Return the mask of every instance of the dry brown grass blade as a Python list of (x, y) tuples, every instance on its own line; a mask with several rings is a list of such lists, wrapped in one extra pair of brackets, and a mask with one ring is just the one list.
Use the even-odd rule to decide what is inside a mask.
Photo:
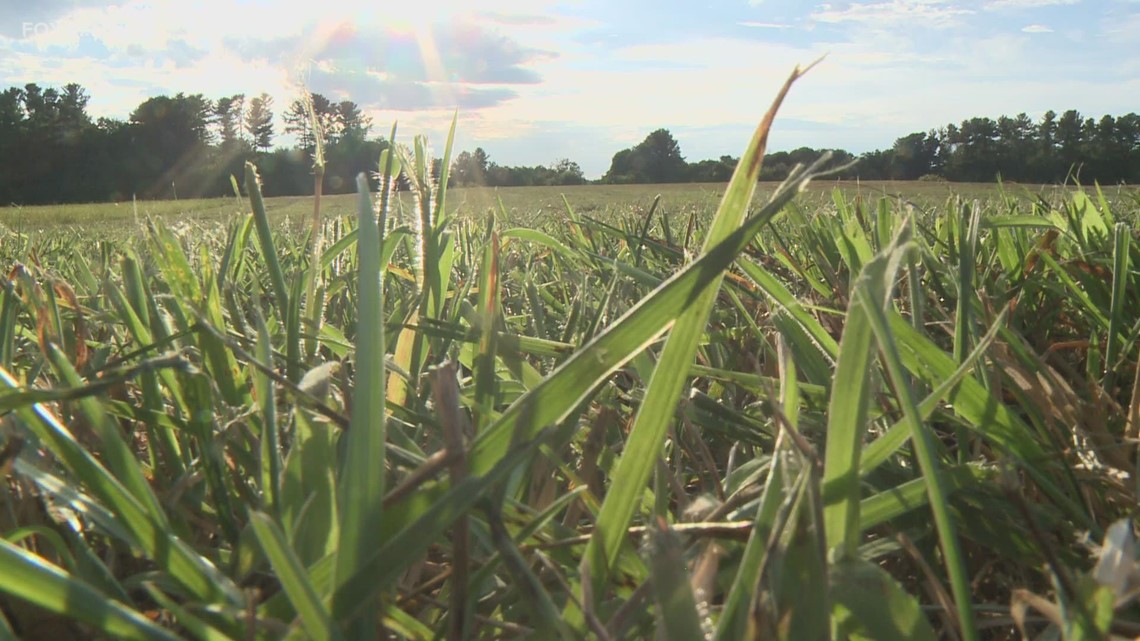
[(1038, 612), (1056, 626), (1061, 627), (1063, 622), (1059, 606), (1044, 598), (1027, 590), (1017, 589), (1012, 592), (1010, 609), (1012, 617), (1019, 632), (1026, 641), (1031, 639), (1025, 627), (1027, 614), (1030, 608)]
[(943, 629), (949, 638), (955, 641), (961, 638), (959, 624), (955, 615), (956, 607), (952, 598), (922, 554), (907, 535), (902, 532), (898, 532), (895, 538), (904, 550), (908, 554), (918, 567), (925, 581), (927, 591), (940, 607), (938, 614), (943, 623)]
[[(449, 468), (452, 487), (457, 487), (467, 476), (468, 470), (466, 454), (466, 435), (470, 433), (469, 423), (459, 401), (458, 363), (449, 361), (431, 370), (433, 404), (441, 424), (446, 450), (453, 454), (449, 457)], [(465, 514), (455, 521), (452, 531), (452, 572), (450, 610), (448, 637), (450, 641), (458, 641), (466, 637), (467, 619), (466, 615), (469, 575), (469, 529), (468, 518)]]
[(75, 339), (73, 364), (76, 370), (82, 371), (88, 360), (88, 354), (87, 341), (89, 337), (83, 312), (73, 288), (65, 282), (57, 279), (52, 282), (54, 294), (65, 301), (75, 312), (74, 328), (75, 332)]
[(1125, 434), (1126, 438), (1134, 440), (1140, 439), (1140, 363), (1138, 363), (1136, 369), (1132, 389), (1131, 398), (1127, 413), (1126, 426)]
[(705, 542), (692, 570), (690, 578), (690, 586), (699, 609), (702, 610), (702, 617), (707, 616), (706, 614), (709, 604), (715, 593), (715, 581), (720, 565), (719, 561), (724, 552), (722, 548), (713, 541)]
[(991, 353), (995, 363), (1004, 373), (1015, 389), (1033, 400), (1060, 440), (1071, 443), (1081, 462), (1094, 469), (1110, 466), (1118, 470), (1129, 470), (1131, 466), (1124, 444), (1109, 431), (1102, 405), (1081, 398), (1067, 381), (1049, 364), (1034, 355), (1032, 363), (1022, 364), (1006, 346), (996, 345)]

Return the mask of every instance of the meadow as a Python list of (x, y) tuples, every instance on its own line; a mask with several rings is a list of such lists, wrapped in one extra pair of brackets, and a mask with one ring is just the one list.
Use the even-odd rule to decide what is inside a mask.
[(834, 183), (825, 162), (800, 169), (779, 187), (755, 182), (774, 109), (757, 130), (730, 185), (445, 190), (433, 184), (422, 138), (379, 158), (384, 177), (403, 171), (413, 187), (331, 198), (262, 200), (255, 166), (247, 165), (242, 199), (4, 209), (0, 256), (9, 274), (0, 304), (1, 462), (9, 475), (0, 499), (0, 639), (437, 639), (901, 639), (1132, 638), (1140, 634), (1133, 524), (1140, 411), (1137, 191), (1123, 188)]

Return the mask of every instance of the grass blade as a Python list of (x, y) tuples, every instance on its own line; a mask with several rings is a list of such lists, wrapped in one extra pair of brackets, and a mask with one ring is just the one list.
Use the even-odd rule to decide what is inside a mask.
[[(978, 637), (970, 599), (972, 594), (962, 553), (949, 512), (946, 495), (938, 463), (933, 435), (925, 429), (911, 391), (907, 384), (908, 376), (902, 364), (898, 349), (884, 310), (882, 290), (874, 287), (869, 279), (864, 286), (856, 286), (855, 293), (861, 302), (876, 336), (885, 366), (895, 384), (895, 392), (912, 436), (916, 456), (926, 483), (927, 492), (957, 607), (959, 631), (967, 641), (975, 641)], [(905, 224), (885, 257), (884, 265), (893, 263), (893, 267), (887, 267), (881, 282), (888, 286), (905, 250), (903, 244), (909, 240), (909, 224)]]
[(55, 613), (84, 622), (114, 638), (144, 641), (166, 640), (177, 641), (179, 637), (157, 626), (141, 614), (107, 598), (96, 590), (20, 547), (0, 538), (0, 590)]
[(250, 523), (259, 542), (281, 583), (281, 587), (288, 595), (300, 616), (301, 623), (310, 638), (316, 641), (327, 641), (341, 639), (340, 634), (334, 626), (330, 615), (307, 576), (305, 569), (289, 545), (280, 529), (270, 516), (261, 512), (250, 512)]
[(362, 174), (357, 178), (358, 208), (359, 301), (356, 316), (358, 325), (356, 355), (356, 392), (344, 463), (338, 478), (340, 529), (336, 571), (337, 585), (343, 585), (359, 572), (363, 563), (374, 551), (375, 536), (382, 526), (385, 488), (385, 462), (386, 416), (384, 407), (385, 363), (382, 267), (380, 263), (381, 233), (373, 207), (366, 177)]

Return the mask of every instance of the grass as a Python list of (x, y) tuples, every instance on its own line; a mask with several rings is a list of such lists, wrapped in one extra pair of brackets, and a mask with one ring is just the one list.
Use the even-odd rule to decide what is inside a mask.
[[(545, 219), (565, 217), (567, 204), (578, 213), (601, 217), (619, 217), (635, 211), (647, 212), (658, 195), (662, 198), (658, 211), (681, 220), (694, 212), (705, 217), (717, 207), (727, 185), (706, 183), (649, 185), (588, 185), (555, 187), (449, 188), (449, 213), (460, 217), (483, 216), (500, 208), (515, 222), (541, 224)], [(163, 219), (172, 224), (193, 222), (209, 225), (226, 224), (248, 211), (248, 205), (231, 197), (227, 198), (127, 202), (15, 207), (0, 207), (0, 224), (17, 232), (34, 233), (62, 226), (81, 226), (85, 231), (103, 235), (118, 235), (124, 230), (117, 223), (137, 223), (148, 218)], [(907, 199), (931, 207), (941, 205), (949, 196), (992, 203), (1003, 200), (1003, 192), (1026, 204), (1039, 196), (1053, 201), (1076, 188), (1045, 185), (870, 181), (861, 183), (823, 179), (808, 184), (800, 201), (811, 206), (829, 204), (834, 190), (839, 189), (847, 199), (876, 200), (884, 196)], [(312, 197), (290, 196), (264, 199), (271, 219), (289, 227), (304, 228), (312, 215)], [(326, 217), (355, 217), (356, 194), (322, 196), (321, 206)], [(1135, 187), (1105, 187), (1105, 194), (1111, 203), (1132, 201), (1138, 193)], [(777, 189), (778, 183), (759, 183), (758, 197), (765, 198)], [(395, 202), (410, 208), (410, 194), (398, 193)]]
[(1140, 416), (1136, 226), (1140, 202), (1133, 190), (942, 185), (848, 185), (829, 182), (824, 164), (801, 169), (779, 187), (754, 183), (776, 105), (758, 128), (730, 185), (446, 191), (431, 182), (422, 138), (378, 160), (386, 177), (405, 171), (413, 190), (320, 199), (261, 199), (254, 167), (244, 176), (250, 199), (169, 203), (65, 208), (47, 224), (50, 208), (5, 210), (0, 255), (11, 274), (0, 300), (0, 462), (8, 475), (0, 510), (0, 638), (415, 639), (563, 638), (1009, 639), (1055, 633), (1068, 640), (1138, 634), (1140, 616), (1133, 601), (1136, 416)]

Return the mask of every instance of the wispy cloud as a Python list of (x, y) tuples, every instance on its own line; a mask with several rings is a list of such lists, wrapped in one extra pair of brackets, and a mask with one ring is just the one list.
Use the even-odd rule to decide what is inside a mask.
[(737, 23), (741, 26), (752, 28), (769, 29), (787, 29), (792, 27), (792, 25), (787, 23), (766, 22), (758, 21), (744, 21)]
[(822, 4), (809, 16), (812, 20), (822, 23), (839, 23), (852, 22), (872, 26), (893, 26), (903, 24), (945, 28), (957, 25), (962, 17), (974, 14), (974, 10), (965, 8), (940, 0), (893, 0), (889, 2), (849, 3), (842, 9), (830, 4)]
[(1041, 24), (1033, 24), (1025, 26), (1021, 30), (1022, 32), (1029, 33), (1053, 33), (1054, 31), (1051, 27)]
[(1055, 6), (1063, 6), (1079, 4), (1081, 0), (992, 0), (985, 5), (986, 10), (1019, 9), (1031, 9)]

